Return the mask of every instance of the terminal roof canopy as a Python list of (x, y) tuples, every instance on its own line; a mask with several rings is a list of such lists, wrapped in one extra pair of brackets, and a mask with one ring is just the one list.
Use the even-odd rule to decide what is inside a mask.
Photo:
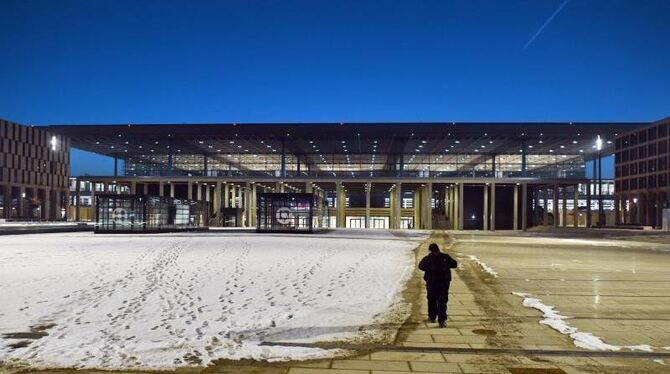
[(645, 123), (561, 123), (528, 122), (521, 123), (304, 123), (198, 124), (54, 125), (49, 127), (53, 132), (70, 137), (73, 147), (108, 156), (126, 157), (153, 154), (224, 154), (228, 153), (267, 154), (281, 154), (282, 149), (289, 154), (481, 154), (518, 154), (525, 145), (527, 154), (548, 154), (591, 155), (596, 153), (595, 142), (599, 134), (603, 140), (603, 154), (612, 154), (615, 136), (649, 124)]

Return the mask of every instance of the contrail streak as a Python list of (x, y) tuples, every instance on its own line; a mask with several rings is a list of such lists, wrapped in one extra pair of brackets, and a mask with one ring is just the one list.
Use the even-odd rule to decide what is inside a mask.
[(541, 33), (557, 15), (562, 9), (570, 0), (565, 0), (549, 17), (544, 23), (537, 31), (527, 42), (524, 46), (523, 48), (524, 50), (528, 48)]

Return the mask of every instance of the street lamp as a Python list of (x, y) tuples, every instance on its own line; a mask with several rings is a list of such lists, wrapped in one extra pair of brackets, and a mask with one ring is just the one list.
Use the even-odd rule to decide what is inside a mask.
[(596, 148), (598, 152), (598, 172), (597, 176), (598, 180), (598, 213), (599, 211), (598, 220), (598, 226), (604, 226), (604, 213), (602, 195), (602, 156), (601, 152), (603, 143), (602, 139), (600, 135), (598, 135), (596, 141)]

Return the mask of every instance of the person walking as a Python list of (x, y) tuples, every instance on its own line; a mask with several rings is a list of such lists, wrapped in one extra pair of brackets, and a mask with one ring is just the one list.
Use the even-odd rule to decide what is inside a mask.
[(451, 278), (451, 269), (456, 268), (458, 264), (449, 254), (441, 252), (437, 244), (433, 243), (429, 245), (430, 253), (421, 260), (418, 267), (424, 272), (424, 279), (426, 284), (428, 307), (428, 317), (431, 322), (435, 322), (436, 317), (440, 328), (446, 327), (448, 296)]

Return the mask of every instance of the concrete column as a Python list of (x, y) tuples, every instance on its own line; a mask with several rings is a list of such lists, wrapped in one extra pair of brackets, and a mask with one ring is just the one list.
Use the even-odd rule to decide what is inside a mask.
[(220, 219), (221, 205), (222, 183), (221, 181), (217, 181), (215, 191), (213, 204), (214, 208), (215, 216), (217, 220), (220, 226)]
[(457, 194), (457, 186), (453, 184), (450, 188), (450, 210), (451, 218), (450, 216), (451, 228), (453, 230), (457, 229), (458, 220), (457, 219), (457, 202), (456, 198)]
[(224, 183), (223, 200), (223, 207), (225, 208), (229, 208), (230, 206), (230, 196), (229, 185), (228, 183)]
[(165, 182), (161, 181), (159, 183), (159, 195), (160, 197), (164, 197), (165, 193), (164, 195), (164, 183)]
[(490, 217), (491, 215), (490, 229), (491, 231), (495, 231), (496, 227), (496, 185), (495, 183), (491, 183), (491, 212)]
[(521, 226), (523, 231), (526, 231), (527, 227), (527, 183), (522, 183), (521, 194), (522, 209), (521, 210), (521, 218), (522, 224)]
[(248, 181), (245, 186), (244, 195), (244, 207), (246, 218), (246, 227), (250, 227), (251, 225), (252, 214), (251, 201), (251, 185)]
[(543, 201), (544, 207), (543, 222), (543, 226), (547, 226), (548, 224), (548, 201), (549, 189), (547, 185), (546, 185), (544, 186), (543, 187)]
[(193, 200), (193, 182), (190, 180), (188, 180), (187, 183), (187, 199), (189, 200)]
[(122, 188), (120, 187), (122, 187), (121, 183), (117, 182), (114, 183), (114, 184), (117, 196), (118, 194), (119, 196), (122, 192)]
[(464, 197), (464, 183), (459, 183), (458, 188), (458, 198), (457, 196), (458, 212), (457, 214), (458, 218), (458, 230), (462, 230), (464, 226), (464, 209), (463, 205)]
[(573, 227), (578, 227), (579, 223), (579, 185), (577, 184), (573, 186)]
[(371, 191), (372, 183), (367, 181), (366, 185), (365, 210), (365, 228), (369, 228), (370, 219)]
[(424, 218), (425, 216), (424, 228), (428, 230), (432, 230), (432, 182), (427, 182), (425, 187), (424, 206), (425, 211)]
[(44, 205), (45, 214), (44, 215), (45, 219), (50, 221), (55, 219), (55, 217), (51, 212), (51, 189), (47, 187), (47, 188), (44, 189), (44, 196), (45, 200), (43, 205)]
[(25, 206), (26, 194), (26, 190), (24, 186), (19, 186), (19, 196), (18, 200), (19, 204), (18, 205), (19, 213), (19, 217), (24, 217), (25, 215), (24, 210)]
[(250, 199), (251, 214), (250, 218), (251, 226), (256, 226), (257, 210), (257, 186), (254, 182), (251, 186), (251, 201)]
[(414, 225), (417, 229), (421, 229), (423, 226), (423, 218), (422, 214), (423, 210), (422, 199), (423, 190), (424, 189), (420, 188), (413, 191), (413, 197)]
[(519, 211), (518, 207), (519, 199), (519, 187), (518, 185), (514, 185), (513, 198), (513, 230), (518, 230), (518, 223)]
[(237, 208), (236, 190), (237, 190), (236, 186), (233, 184), (231, 184), (230, 189), (230, 195), (231, 193), (230, 202), (230, 207), (235, 208)]
[(170, 182), (170, 190), (169, 195), (171, 198), (175, 198), (175, 184), (174, 182)]
[(146, 181), (144, 184), (143, 182), (143, 193), (145, 196), (149, 194), (149, 185)]
[(196, 192), (196, 198), (198, 202), (201, 202), (203, 199), (202, 193), (203, 191), (203, 184), (196, 181), (195, 185), (197, 189)]
[(11, 186), (8, 184), (3, 187), (3, 210), (4, 212), (2, 217), (0, 217), (0, 218), (4, 218), (6, 219), (10, 217), (10, 213), (11, 191)]
[(305, 193), (313, 193), (313, 189), (312, 182), (310, 181), (306, 181), (305, 184)]
[(567, 216), (568, 218), (567, 209), (567, 186), (565, 186), (564, 188), (563, 186), (562, 203), (562, 225), (563, 227), (567, 227)]
[(554, 219), (553, 225), (554, 227), (558, 227), (559, 221), (558, 208), (559, 188), (557, 184), (554, 184), (552, 191), (552, 201), (553, 207), (552, 207)]
[(130, 193), (131, 195), (135, 195), (136, 193), (136, 181), (131, 181), (130, 188)]
[(210, 192), (211, 186), (208, 184), (204, 184), (205, 192), (205, 201), (209, 203), (210, 201), (211, 203), (211, 190)]
[(395, 204), (393, 207), (394, 210), (393, 215), (394, 221), (391, 227), (395, 229), (400, 229), (401, 212), (402, 194), (401, 195), (402, 188), (402, 184), (398, 181), (394, 190), (393, 191)]
[(489, 187), (486, 183), (484, 186), (483, 192), (484, 191), (483, 196), (484, 202), (483, 202), (484, 207), (483, 212), (484, 210), (483, 219), (483, 230), (486, 231), (489, 229), (489, 224), (488, 226), (490, 216), (489, 215), (489, 206), (488, 208), (489, 202), (488, 204), (489, 197), (488, 199), (489, 193)]
[[(92, 181), (91, 182), (91, 218), (92, 222), (96, 222), (97, 218), (97, 211), (96, 196), (95, 198), (96, 192), (96, 183)], [(47, 199), (47, 206), (49, 205)]]
[[(75, 221), (80, 221), (81, 217), (80, 214), (81, 214), (80, 210), (81, 202), (81, 181), (76, 177), (75, 184), (75, 197), (76, 201), (75, 210)], [(44, 219), (49, 220), (49, 213), (46, 202), (48, 193), (48, 188), (44, 188), (44, 198), (43, 207), (44, 211), (43, 215)]]
[(591, 184), (589, 180), (586, 184), (586, 216), (585, 220), (586, 224), (586, 228), (591, 227)]
[(337, 181), (336, 184), (336, 227), (341, 228), (345, 227), (345, 209), (346, 199), (343, 186), (341, 181)]

